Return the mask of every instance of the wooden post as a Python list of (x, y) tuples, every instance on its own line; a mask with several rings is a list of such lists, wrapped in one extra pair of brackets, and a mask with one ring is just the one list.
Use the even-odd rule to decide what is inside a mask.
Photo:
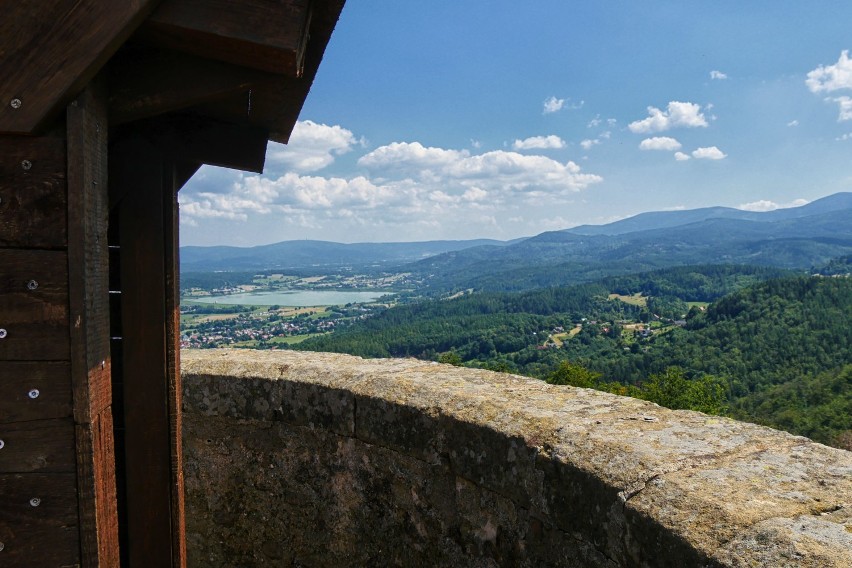
[(107, 168), (108, 146), (107, 102), (104, 81), (93, 81), (80, 97), (67, 107), (68, 173), (68, 258), (72, 384), (77, 457), (77, 470), (82, 562), (84, 566), (118, 566), (119, 560), (118, 523), (116, 506), (115, 456), (113, 430), (109, 333), (108, 253), (107, 242), (108, 214), (108, 187)]
[(127, 554), (130, 566), (183, 566), (185, 562), (183, 519), (183, 491), (180, 443), (180, 400), (177, 295), (177, 217), (173, 167), (167, 162), (157, 147), (143, 140), (133, 139), (118, 143), (111, 154), (111, 184), (117, 203), (114, 214), (119, 215), (120, 260), (124, 419)]

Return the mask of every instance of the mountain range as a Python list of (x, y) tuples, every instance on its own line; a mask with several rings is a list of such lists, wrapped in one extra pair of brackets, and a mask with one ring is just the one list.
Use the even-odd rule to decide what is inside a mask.
[(181, 266), (184, 271), (258, 271), (294, 268), (374, 267), (409, 271), (421, 274), (435, 292), (468, 288), (499, 290), (520, 290), (593, 280), (604, 276), (692, 264), (750, 264), (797, 269), (808, 269), (852, 253), (852, 192), (834, 194), (799, 207), (757, 212), (721, 207), (644, 213), (609, 224), (596, 226), (586, 225), (564, 230), (544, 232), (533, 237), (508, 241), (489, 240), (445, 241), (346, 244), (321, 241), (290, 241), (248, 248), (230, 247), (181, 247)]

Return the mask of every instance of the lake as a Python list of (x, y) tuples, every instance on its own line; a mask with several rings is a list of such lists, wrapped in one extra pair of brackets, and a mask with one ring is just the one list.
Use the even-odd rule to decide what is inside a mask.
[(387, 294), (382, 292), (317, 290), (292, 290), (290, 291), (260, 292), (251, 292), (217, 296), (207, 296), (188, 299), (194, 303), (199, 303), (229, 305), (277, 305), (291, 307), (329, 306), (351, 303), (370, 303)]

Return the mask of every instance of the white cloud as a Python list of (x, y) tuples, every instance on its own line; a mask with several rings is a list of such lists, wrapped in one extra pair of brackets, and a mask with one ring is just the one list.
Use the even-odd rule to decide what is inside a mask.
[(844, 141), (852, 139), (852, 133), (846, 133), (836, 138), (837, 141)]
[(639, 145), (640, 150), (656, 150), (673, 151), (681, 149), (681, 144), (676, 139), (669, 137), (652, 137), (643, 140)]
[(688, 154), (681, 152), (676, 152), (674, 155), (675, 160), (679, 161), (683, 161), (690, 160), (691, 158)]
[(565, 103), (565, 99), (557, 99), (554, 95), (544, 101), (543, 106), (543, 114), (548, 114), (555, 113), (561, 110)]
[(747, 211), (761, 212), (772, 211), (778, 209), (797, 207), (805, 205), (810, 201), (800, 198), (784, 204), (779, 204), (769, 200), (760, 200), (753, 202), (742, 204), (736, 208)]
[(717, 70), (711, 70), (710, 75), (711, 79), (716, 80), (724, 80), (728, 78), (727, 74)]
[(852, 120), (852, 97), (846, 96), (843, 96), (832, 99), (833, 102), (837, 102), (839, 106), (839, 114), (838, 121)]
[(703, 147), (699, 148), (692, 152), (692, 156), (697, 159), (721, 160), (727, 157), (719, 148), (715, 146), (709, 147)]
[(705, 127), (709, 125), (701, 111), (701, 106), (697, 104), (688, 102), (670, 101), (665, 112), (655, 107), (647, 107), (649, 116), (644, 119), (630, 123), (628, 127), (631, 132), (638, 133), (646, 133), (663, 131), (678, 127)]
[(598, 139), (585, 139), (580, 142), (580, 146), (585, 150), (589, 150), (590, 149), (594, 146), (599, 144), (602, 142)]
[(852, 89), (852, 59), (849, 59), (848, 50), (843, 50), (837, 63), (833, 65), (825, 66), (821, 65), (807, 74), (806, 84), (813, 93), (831, 92), (844, 89)]
[(267, 152), (267, 167), (271, 172), (278, 173), (289, 171), (304, 173), (317, 171), (326, 167), (334, 162), (335, 157), (350, 152), (357, 144), (363, 144), (363, 140), (358, 140), (351, 131), (340, 126), (330, 126), (308, 120), (296, 122), (288, 144), (270, 143)]
[(797, 120), (793, 120), (787, 123), (788, 128), (789, 127), (794, 127), (799, 126), (799, 121)]
[(549, 149), (559, 149), (565, 147), (565, 142), (559, 137), (555, 135), (550, 135), (546, 136), (536, 136), (527, 138), (523, 140), (517, 139), (513, 142), (512, 147), (516, 150)]

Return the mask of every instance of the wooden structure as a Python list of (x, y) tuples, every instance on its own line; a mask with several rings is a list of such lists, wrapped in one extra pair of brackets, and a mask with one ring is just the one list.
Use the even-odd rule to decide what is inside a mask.
[(345, 0), (53, 0), (0, 0), (0, 239), (0, 566), (182, 566), (185, 562), (180, 431), (177, 191), (204, 163), (259, 172), (263, 167), (267, 140), (287, 142)]

